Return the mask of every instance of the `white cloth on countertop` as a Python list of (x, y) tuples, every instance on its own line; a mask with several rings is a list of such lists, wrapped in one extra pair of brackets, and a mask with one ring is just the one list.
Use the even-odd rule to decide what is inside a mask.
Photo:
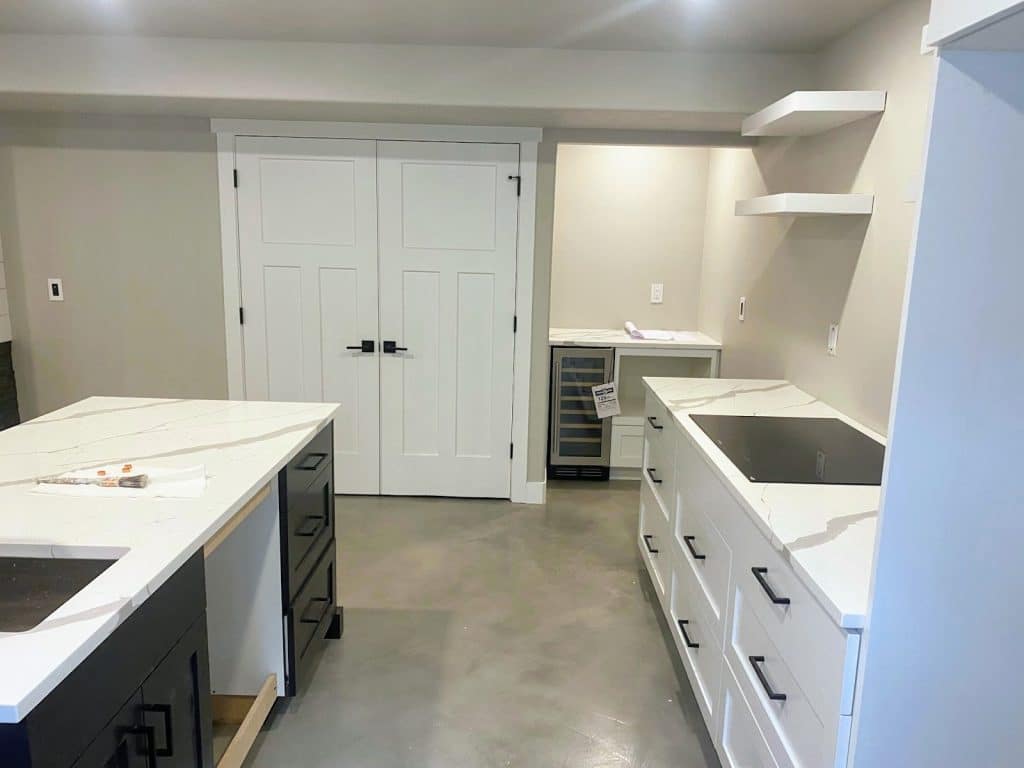
[(628, 321), (625, 324), (625, 329), (627, 333), (631, 338), (639, 340), (646, 340), (669, 341), (675, 340), (676, 335), (673, 331), (657, 330), (644, 330), (638, 329), (636, 325)]
[(181, 468), (174, 468), (132, 463), (132, 471), (125, 473), (121, 471), (124, 465), (101, 466), (64, 473), (61, 477), (96, 477), (99, 470), (105, 470), (107, 477), (144, 474), (149, 478), (145, 488), (107, 487), (85, 485), (36, 484), (32, 492), (48, 495), (92, 497), (129, 498), (200, 498), (205, 491), (207, 479), (205, 465), (197, 465)]

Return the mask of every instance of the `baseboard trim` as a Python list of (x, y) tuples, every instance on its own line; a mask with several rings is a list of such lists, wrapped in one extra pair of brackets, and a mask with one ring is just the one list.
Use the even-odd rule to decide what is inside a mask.
[(513, 501), (518, 501), (521, 503), (540, 505), (544, 504), (546, 499), (546, 481), (541, 481), (537, 482), (526, 482), (526, 492), (524, 498), (520, 499), (513, 499)]
[(642, 476), (640, 468), (619, 468), (611, 467), (609, 480), (640, 480)]

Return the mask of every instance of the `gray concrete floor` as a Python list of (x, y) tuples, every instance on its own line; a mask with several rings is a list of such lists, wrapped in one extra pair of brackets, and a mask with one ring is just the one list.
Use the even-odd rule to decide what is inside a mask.
[(599, 768), (700, 768), (719, 765), (685, 675), (668, 651), (669, 637), (635, 548), (639, 487), (634, 483), (549, 485), (547, 505), (531, 506), (476, 500), (338, 497), (340, 589), (346, 622), (344, 638), (327, 649), (305, 694), (275, 710), (247, 763), (252, 768), (304, 767), (443, 768)]

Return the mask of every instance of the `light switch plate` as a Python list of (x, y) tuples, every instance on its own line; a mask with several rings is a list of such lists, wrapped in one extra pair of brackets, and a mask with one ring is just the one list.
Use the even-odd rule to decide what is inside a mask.
[(48, 284), (47, 292), (50, 301), (64, 301), (64, 295), (62, 283), (62, 280), (58, 278), (49, 278), (47, 282)]
[(839, 328), (839, 324), (830, 324), (827, 343), (827, 351), (830, 356), (836, 356), (837, 352), (837, 348)]
[(659, 304), (663, 303), (664, 291), (664, 285), (661, 283), (651, 283), (650, 302), (653, 304)]
[(740, 297), (739, 301), (738, 320), (742, 323), (745, 319), (745, 313), (746, 297)]

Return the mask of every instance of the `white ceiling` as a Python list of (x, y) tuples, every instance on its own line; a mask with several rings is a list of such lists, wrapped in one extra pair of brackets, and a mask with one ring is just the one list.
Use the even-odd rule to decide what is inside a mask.
[(617, 50), (701, 50), (803, 52), (816, 50), (894, 0), (32, 0), (24, 2), (0, 2), (0, 33), (117, 34), (361, 43), (575, 48)]

